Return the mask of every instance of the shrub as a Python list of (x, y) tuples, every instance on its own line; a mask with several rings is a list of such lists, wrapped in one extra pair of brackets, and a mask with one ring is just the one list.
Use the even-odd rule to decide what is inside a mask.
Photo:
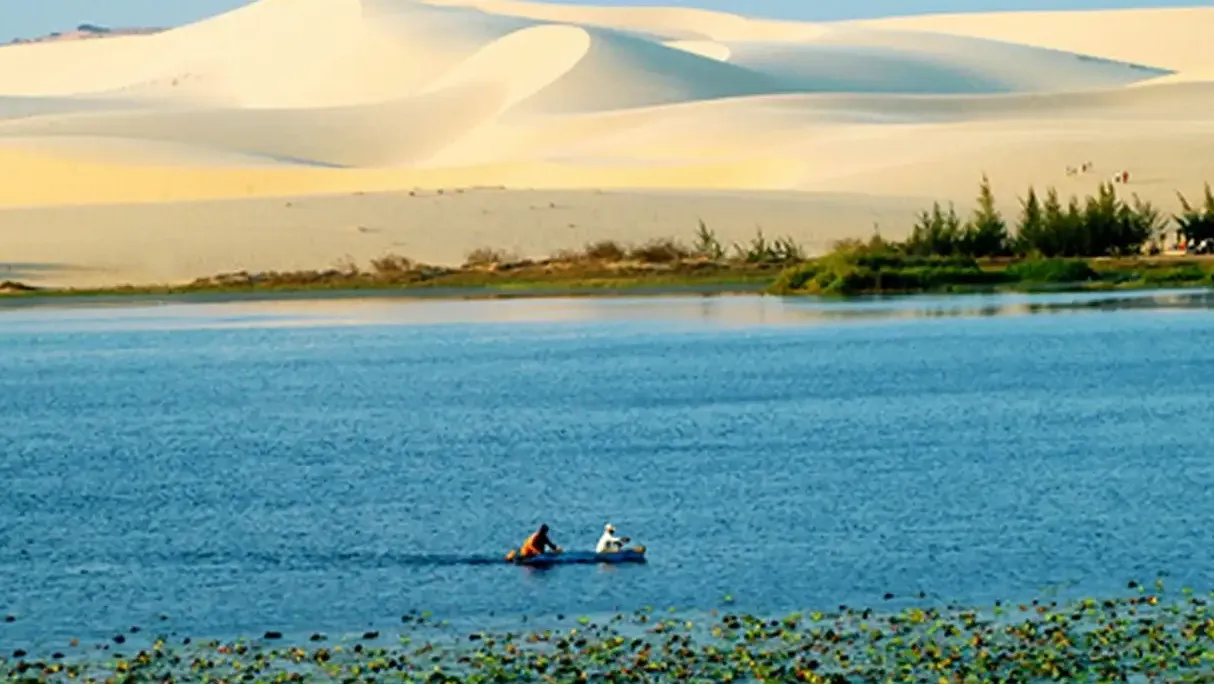
[(930, 212), (924, 211), (920, 213), (910, 235), (905, 244), (905, 251), (909, 254), (924, 256), (938, 255), (943, 256), (961, 253), (962, 231), (961, 222), (951, 202), (947, 211), (943, 210), (939, 202), (935, 202)]
[(1083, 202), (1073, 195), (1064, 210), (1054, 188), (1049, 188), (1044, 205), (1039, 205), (1035, 191), (1031, 187), (1026, 198), (1021, 201), (1022, 209), (1017, 235), (1014, 240), (1015, 250), (1019, 255), (1053, 257), (1120, 256), (1140, 253), (1148, 242), (1157, 239), (1166, 224), (1159, 210), (1135, 195), (1130, 203), (1118, 198), (1112, 183), (1101, 183), (1096, 195), (1085, 198)]
[(1005, 273), (1009, 280), (1027, 283), (1077, 283), (1095, 279), (1099, 276), (1087, 261), (1079, 259), (1049, 258), (1045, 259), (1033, 259), (1012, 264), (1007, 267)]
[(798, 262), (805, 259), (804, 251), (801, 246), (788, 236), (771, 241), (767, 240), (761, 227), (757, 227), (755, 236), (746, 247), (734, 243), (735, 260), (753, 264), (774, 263), (778, 264)]
[(1174, 218), (1182, 234), (1191, 240), (1199, 242), (1206, 239), (1214, 239), (1214, 195), (1208, 182), (1204, 186), (1204, 202), (1201, 208), (1193, 206), (1182, 194), (1177, 193), (1182, 209), (1182, 213)]
[(616, 242), (611, 240), (603, 240), (586, 245), (584, 252), (584, 256), (589, 259), (598, 261), (613, 262), (618, 262), (622, 261), (626, 258), (627, 252), (623, 247)]
[(518, 256), (510, 252), (496, 248), (482, 247), (473, 250), (465, 257), (464, 267), (478, 267), (495, 266), (518, 260)]
[(1137, 242), (1136, 249), (1124, 249), (1121, 253), (1141, 252), (1144, 244), (1161, 242), (1169, 220), (1151, 202), (1141, 200), (1135, 193), (1130, 204), (1121, 206), (1121, 220), (1126, 227), (1129, 235)]
[[(334, 266), (335, 270), (344, 275), (351, 278), (361, 275), (361, 268), (352, 257), (346, 256), (336, 261)], [(374, 260), (371, 262), (374, 264)]]
[(816, 277), (821, 268), (817, 261), (808, 261), (801, 264), (787, 268), (780, 272), (773, 284), (769, 287), (769, 291), (776, 294), (792, 294), (807, 290), (807, 284)]
[(696, 238), (696, 242), (692, 249), (693, 256), (710, 259), (716, 261), (721, 259), (725, 256), (725, 251), (714, 231), (711, 231), (706, 225), (703, 219), (699, 220)]
[(882, 252), (840, 251), (819, 259), (790, 268), (783, 271), (769, 290), (777, 294), (790, 294), (800, 292), (815, 294), (850, 294), (878, 291), (917, 291), (956, 286), (993, 284), (1003, 280), (1002, 274), (984, 271), (973, 258), (962, 256), (937, 257), (899, 254), (891, 251)]
[(1001, 256), (1007, 254), (1010, 240), (1006, 223), (996, 207), (989, 180), (984, 173), (981, 181), (977, 209), (962, 230), (960, 252), (975, 257)]
[(377, 275), (386, 276), (393, 276), (407, 273), (414, 270), (417, 265), (413, 260), (406, 257), (394, 254), (389, 254), (382, 257), (371, 260), (371, 266), (373, 270)]
[(629, 250), (628, 258), (645, 263), (670, 263), (679, 261), (691, 257), (691, 252), (676, 241), (668, 238), (659, 238)]
[(1211, 280), (1211, 274), (1196, 264), (1186, 264), (1160, 268), (1149, 268), (1143, 272), (1141, 278), (1144, 283), (1158, 285), (1189, 283), (1199, 283)]
[[(1044, 210), (1038, 198), (1034, 188), (1030, 186), (1026, 196), (1020, 200), (1021, 211), (1017, 227), (1016, 236), (1012, 240), (1013, 251), (1023, 255), (1040, 254), (1040, 245), (1045, 243), (1047, 234)], [(1057, 199), (1055, 192), (1053, 199)]]

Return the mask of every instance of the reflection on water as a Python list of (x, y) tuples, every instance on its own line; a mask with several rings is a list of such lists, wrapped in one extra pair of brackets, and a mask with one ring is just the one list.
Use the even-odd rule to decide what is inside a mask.
[(408, 297), (327, 297), (247, 301), (158, 302), (153, 300), (75, 304), (55, 303), (0, 307), (0, 326), (5, 331), (37, 330), (46, 327), (94, 330), (308, 327), (362, 325), (432, 325), (470, 323), (586, 323), (631, 320), (722, 326), (798, 325), (866, 320), (1062, 314), (1135, 309), (1177, 310), (1214, 308), (1214, 291), (1205, 289), (1160, 291), (857, 297), (844, 300), (803, 297), (789, 298), (753, 295), (685, 297), (529, 298), (490, 300), (439, 300)]

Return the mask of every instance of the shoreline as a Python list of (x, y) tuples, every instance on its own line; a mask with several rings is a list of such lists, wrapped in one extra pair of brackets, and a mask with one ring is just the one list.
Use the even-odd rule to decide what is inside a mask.
[(722, 297), (764, 295), (767, 283), (753, 284), (737, 283), (719, 285), (591, 287), (558, 286), (514, 289), (510, 288), (459, 287), (441, 288), (321, 288), (280, 290), (216, 290), (145, 292), (42, 293), (16, 296), (0, 295), (0, 311), (21, 308), (83, 305), (202, 304), (256, 302), (309, 301), (323, 300), (330, 301), (369, 299), (390, 299), (424, 301), (480, 301), (557, 298), (598, 299), (657, 297)]
[[(577, 273), (564, 277), (547, 272), (543, 278), (524, 271), (515, 276), (498, 272), (458, 268), (433, 279), (413, 281), (369, 278), (361, 274), (302, 283), (317, 273), (270, 274), (264, 282), (253, 277), (245, 284), (222, 284), (232, 276), (221, 275), (182, 285), (126, 286), (107, 288), (34, 288), (10, 281), (0, 283), (0, 310), (48, 305), (255, 302), (272, 301), (367, 299), (408, 299), (426, 301), (442, 301), (555, 298), (702, 297), (758, 295), (797, 298), (815, 296), (838, 300), (874, 296), (907, 297), (917, 295), (966, 294), (1163, 291), (1214, 287), (1208, 272), (1208, 259), (1189, 256), (1144, 257), (1140, 259), (1109, 261), (1090, 260), (1099, 276), (1095, 279), (1071, 281), (1038, 281), (940, 282), (931, 287), (866, 289), (835, 292), (813, 292), (785, 286), (788, 275), (826, 259), (831, 255), (781, 268), (769, 266), (692, 265), (693, 270), (665, 269), (621, 269), (615, 274), (601, 272), (590, 278)], [(987, 273), (1003, 273), (1011, 266), (1034, 263), (1026, 258), (979, 264)], [(1148, 274), (1187, 268), (1201, 269), (1201, 273), (1180, 273), (1174, 278), (1153, 278)]]
[[(978, 190), (978, 208), (964, 221), (951, 203), (946, 210), (939, 202), (921, 213), (908, 238), (890, 242), (876, 232), (867, 240), (837, 240), (825, 254), (813, 254), (789, 235), (768, 238), (759, 226), (750, 241), (726, 243), (701, 219), (690, 245), (668, 235), (637, 244), (601, 239), (542, 258), (525, 257), (501, 247), (481, 246), (467, 252), (460, 266), (433, 265), (390, 251), (361, 264), (348, 255), (324, 269), (218, 273), (181, 283), (152, 283), (94, 287), (40, 287), (14, 280), (0, 280), (0, 301), (115, 298), (258, 299), (313, 295), (318, 292), (443, 299), (754, 294), (837, 297), (931, 293), (1016, 292), (1167, 289), (1178, 287), (1214, 287), (1214, 192), (1207, 183), (1201, 210), (1180, 196), (1185, 212), (1168, 220), (1158, 208), (1134, 195), (1129, 202), (1119, 198), (1112, 183), (1104, 183), (1083, 202), (1073, 195), (1065, 209), (1055, 188), (1048, 189), (1042, 202), (1030, 186), (1019, 217), (1013, 225), (996, 209), (989, 180), (984, 174)], [(1172, 222), (1197, 253), (1168, 254), (1165, 249)]]

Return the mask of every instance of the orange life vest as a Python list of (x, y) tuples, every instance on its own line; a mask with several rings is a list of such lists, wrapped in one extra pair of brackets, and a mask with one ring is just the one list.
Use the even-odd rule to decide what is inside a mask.
[(525, 557), (537, 556), (542, 552), (539, 545), (539, 534), (538, 532), (531, 535), (524, 543), (520, 550), (520, 554)]

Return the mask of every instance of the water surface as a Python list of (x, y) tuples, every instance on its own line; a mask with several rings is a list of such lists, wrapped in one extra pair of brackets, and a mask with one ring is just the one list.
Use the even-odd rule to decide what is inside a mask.
[[(1046, 586), (1068, 593), (1108, 591), (1166, 569), (1179, 580), (1214, 586), (1206, 555), (1214, 543), (1211, 444), (1214, 373), (1207, 351), (1214, 326), (1209, 294), (1019, 295), (874, 299), (842, 304), (754, 297), (426, 302), (386, 299), (118, 306), (39, 306), (0, 310), (0, 575), (0, 610), (19, 619), (0, 628), (0, 644), (30, 647), (152, 623), (162, 614), (182, 633), (220, 635), (281, 631), (388, 629), (412, 608), (464, 622), (519, 615), (583, 614), (645, 606), (714, 607), (729, 593), (739, 609), (770, 611), (879, 602), (883, 592), (970, 601), (1033, 596)], [(488, 563), (545, 520), (565, 548), (590, 548), (607, 520), (651, 549), (647, 566), (572, 566), (540, 571)]]

